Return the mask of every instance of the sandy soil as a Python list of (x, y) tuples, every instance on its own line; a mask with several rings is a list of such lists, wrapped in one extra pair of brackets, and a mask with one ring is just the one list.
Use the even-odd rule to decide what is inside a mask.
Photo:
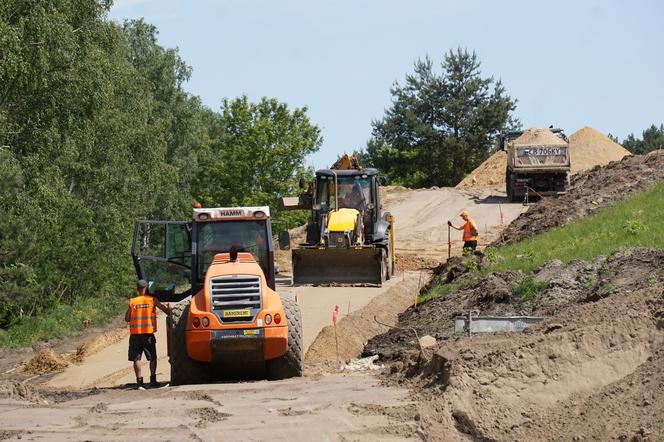
[(116, 389), (93, 392), (83, 397), (58, 403), (43, 403), (44, 399), (33, 402), (11, 399), (0, 400), (0, 439), (81, 441), (86, 440), (122, 441), (131, 440), (256, 441), (273, 439), (276, 432), (281, 440), (298, 441), (325, 440), (408, 440), (416, 437), (419, 426), (413, 405), (404, 389), (382, 386), (375, 377), (365, 374), (353, 375), (337, 375), (272, 382), (264, 381), (247, 383), (188, 386), (143, 391)]
[[(480, 232), (479, 248), (481, 249), (498, 237), (503, 228), (528, 208), (520, 204), (508, 203), (503, 189), (489, 188), (475, 189), (434, 188), (430, 189), (408, 190), (401, 188), (388, 189), (384, 199), (385, 204), (395, 217), (397, 258), (399, 263), (403, 263), (401, 269), (409, 269), (430, 268), (447, 259), (448, 247), (448, 235), (447, 220), (451, 220), (458, 228), (464, 222), (458, 215), (463, 210), (468, 210)], [(459, 255), (462, 249), (461, 232), (451, 229), (452, 255)]]

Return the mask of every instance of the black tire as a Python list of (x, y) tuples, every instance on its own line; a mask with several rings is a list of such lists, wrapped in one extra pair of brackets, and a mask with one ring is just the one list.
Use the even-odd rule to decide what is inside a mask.
[(509, 202), (516, 202), (517, 200), (515, 192), (515, 187), (514, 180), (512, 176), (508, 176), (507, 187), (507, 194)]
[[(387, 249), (384, 256), (385, 262), (385, 279), (386, 281), (391, 279), (392, 274), (391, 273), (390, 254), (389, 249)], [(389, 246), (389, 240), (388, 242), (388, 248)]]
[(388, 273), (387, 268), (388, 270), (387, 259), (387, 254), (385, 250), (381, 248), (380, 267), (380, 278), (381, 284), (385, 282), (388, 278), (387, 275)]
[(187, 353), (185, 337), (187, 320), (189, 313), (191, 300), (187, 299), (178, 303), (172, 307), (171, 316), (170, 359), (171, 375), (171, 385), (197, 384), (210, 382), (210, 369), (208, 364), (192, 360)]
[(302, 376), (304, 367), (303, 360), (303, 340), (301, 314), (299, 306), (294, 300), (282, 297), (281, 300), (283, 305), (288, 327), (288, 347), (286, 353), (282, 356), (278, 358), (266, 361), (267, 375), (269, 380), (276, 380)]

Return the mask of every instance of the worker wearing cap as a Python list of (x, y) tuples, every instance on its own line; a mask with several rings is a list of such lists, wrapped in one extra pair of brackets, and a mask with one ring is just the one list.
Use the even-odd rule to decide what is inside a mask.
[(145, 280), (138, 280), (136, 286), (136, 295), (130, 299), (128, 309), (125, 315), (125, 321), (129, 323), (130, 333), (128, 355), (128, 360), (133, 362), (133, 366), (136, 377), (138, 388), (143, 389), (143, 378), (141, 374), (141, 369), (140, 362), (143, 352), (150, 364), (150, 386), (153, 387), (159, 386), (156, 380), (157, 359), (155, 334), (157, 330), (156, 307), (170, 315), (170, 308), (165, 306), (147, 292), (148, 284)]
[(479, 233), (475, 223), (470, 217), (468, 211), (464, 210), (459, 215), (465, 222), (462, 227), (457, 227), (452, 224), (450, 220), (447, 225), (459, 231), (463, 231), (463, 236), (462, 236), (464, 243), (463, 249), (464, 253), (472, 253), (476, 250), (477, 244), (479, 237)]

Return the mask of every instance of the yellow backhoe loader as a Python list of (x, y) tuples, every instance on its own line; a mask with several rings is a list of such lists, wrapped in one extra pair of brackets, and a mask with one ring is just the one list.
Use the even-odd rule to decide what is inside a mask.
[(281, 208), (285, 210), (311, 209), (311, 218), (306, 227), (306, 242), (292, 249), (293, 285), (310, 284), (353, 283), (381, 284), (392, 276), (395, 270), (394, 253), (394, 218), (390, 213), (382, 212), (379, 197), (379, 177), (377, 169), (361, 167), (356, 157), (345, 155), (331, 167), (316, 171), (314, 180), (307, 185), (301, 181), (301, 187), (307, 189), (297, 198), (283, 198)]

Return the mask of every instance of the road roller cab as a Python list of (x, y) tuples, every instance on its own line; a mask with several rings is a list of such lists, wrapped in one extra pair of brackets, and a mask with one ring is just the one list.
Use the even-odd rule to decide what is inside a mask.
[(171, 368), (171, 382), (175, 384), (200, 383), (219, 379), (257, 377), (282, 378), (302, 375), (302, 333), (299, 306), (290, 298), (281, 296), (275, 292), (274, 259), (269, 207), (242, 207), (238, 208), (194, 208), (192, 222), (152, 221), (136, 222), (132, 254), (139, 278), (148, 280), (149, 292), (163, 302), (176, 302), (168, 319), (168, 345)]

